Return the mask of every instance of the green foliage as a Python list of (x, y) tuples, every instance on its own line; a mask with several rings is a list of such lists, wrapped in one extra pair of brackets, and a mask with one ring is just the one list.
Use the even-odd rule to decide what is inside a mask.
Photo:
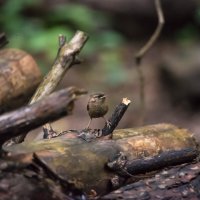
[(191, 24), (189, 24), (189, 25), (185, 27), (179, 31), (177, 32), (176, 37), (179, 42), (180, 43), (184, 45), (185, 43), (186, 45), (192, 43), (198, 39), (199, 38), (199, 34), (196, 26), (195, 26)]
[[(68, 5), (62, 5), (55, 7), (55, 9), (51, 12), (53, 13), (49, 13), (48, 20), (49, 20), (55, 24), (56, 23), (60, 21), (64, 21), (73, 24), (74, 27), (77, 27), (82, 30), (87, 30), (88, 32), (93, 31), (100, 25), (102, 24), (106, 24), (106, 20), (103, 15), (90, 9), (86, 7), (81, 5), (70, 4)], [(99, 19), (96, 21), (94, 20)]]
[(200, 3), (195, 10), (194, 15), (194, 19), (187, 23), (187, 25), (186, 25), (176, 32), (175, 37), (178, 42), (182, 45), (185, 46), (189, 45), (193, 43), (196, 43), (199, 39), (199, 35), (200, 17)]
[(19, 31), (18, 28), (18, 27), (22, 27), (25, 23), (29, 23), (22, 17), (21, 12), (24, 7), (32, 5), (37, 5), (39, 1), (40, 0), (31, 1), (33, 0), (7, 0), (3, 6), (1, 7), (0, 18), (0, 23), (7, 32), (10, 33), (13, 31)]
[(198, 8), (195, 13), (195, 20), (198, 21), (196, 22), (200, 24), (200, 6), (199, 4)]
[[(0, 9), (0, 25), (3, 31), (8, 35), (10, 47), (19, 48), (30, 52), (34, 57), (38, 58), (37, 61), (41, 66), (42, 71), (45, 73), (50, 69), (42, 66), (50, 66), (46, 63), (52, 63), (57, 52), (58, 46), (58, 35), (62, 34), (66, 35), (68, 41), (77, 30), (81, 30), (88, 33), (90, 39), (81, 53), (84, 56), (91, 56), (99, 51), (104, 52), (101, 60), (106, 68), (111, 74), (108, 78), (112, 84), (120, 82), (125, 78), (120, 67), (120, 56), (116, 53), (108, 53), (120, 46), (123, 42), (121, 35), (110, 29), (111, 22), (110, 17), (98, 11), (92, 10), (85, 6), (76, 4), (68, 4), (58, 5), (53, 8), (49, 8), (43, 12), (43, 6), (39, 0), (6, 0), (4, 4)], [(32, 10), (34, 14), (25, 11), (28, 9)], [(38, 10), (42, 11), (42, 16), (37, 12)], [(107, 50), (108, 54), (105, 53)]]
[(52, 55), (56, 55), (50, 51), (54, 51), (57, 47), (57, 38), (58, 34), (65, 34), (68, 38), (72, 36), (72, 33), (78, 29), (86, 32), (90, 35), (91, 39), (88, 49), (86, 49), (85, 54), (95, 51), (96, 48), (100, 48), (106, 45), (112, 48), (119, 45), (123, 41), (121, 37), (115, 32), (108, 30), (102, 30), (106, 27), (109, 27), (109, 17), (104, 15), (99, 12), (91, 10), (87, 7), (74, 4), (67, 4), (55, 6), (50, 12), (46, 13), (44, 17), (40, 18), (40, 16), (24, 16), (22, 11), (26, 10), (27, 7), (34, 7), (41, 6), (39, 0), (31, 1), (33, 0), (7, 0), (1, 9), (0, 16), (0, 24), (4, 31), (8, 34), (11, 46), (26, 49), (34, 53), (43, 51), (49, 54), (49, 58), (52, 58)]
[(121, 55), (122, 54), (118, 51), (107, 51), (101, 54), (100, 62), (104, 69), (103, 69), (105, 72), (104, 78), (107, 83), (111, 86), (114, 87), (118, 87), (119, 85), (127, 82), (128, 75), (125, 70), (124, 71)]
[(179, 42), (180, 43), (184, 45), (187, 45), (197, 41), (198, 39), (199, 41), (199, 27), (198, 27), (200, 24), (200, 7), (199, 5), (194, 14), (194, 21), (192, 21), (187, 25), (185, 26), (180, 30), (176, 33), (176, 38)]

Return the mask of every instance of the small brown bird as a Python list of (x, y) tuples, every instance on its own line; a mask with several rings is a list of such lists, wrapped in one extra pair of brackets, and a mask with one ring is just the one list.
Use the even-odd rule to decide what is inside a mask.
[(100, 118), (100, 117), (104, 118), (105, 121), (108, 126), (110, 125), (110, 122), (107, 121), (104, 116), (108, 111), (108, 106), (106, 102), (106, 97), (104, 93), (96, 93), (91, 95), (87, 105), (87, 110), (90, 117), (90, 120), (88, 124), (87, 129), (89, 129), (89, 127), (93, 118)]

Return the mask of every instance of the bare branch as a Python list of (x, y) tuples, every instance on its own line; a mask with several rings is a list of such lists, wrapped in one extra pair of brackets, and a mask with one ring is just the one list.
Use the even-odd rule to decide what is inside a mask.
[(161, 5), (160, 0), (155, 0), (156, 12), (157, 12), (158, 20), (158, 24), (156, 28), (156, 29), (153, 34), (150, 38), (148, 42), (142, 47), (136, 55), (135, 57), (136, 63), (140, 64), (141, 60), (147, 52), (152, 46), (156, 41), (160, 35), (162, 29), (164, 24), (164, 17)]
[(112, 138), (112, 134), (114, 130), (117, 126), (119, 122), (123, 116), (129, 106), (129, 105), (131, 102), (129, 99), (125, 98), (123, 98), (121, 103), (116, 107), (112, 115), (109, 119), (110, 125), (107, 124), (107, 122), (102, 130), (102, 136), (111, 135)]

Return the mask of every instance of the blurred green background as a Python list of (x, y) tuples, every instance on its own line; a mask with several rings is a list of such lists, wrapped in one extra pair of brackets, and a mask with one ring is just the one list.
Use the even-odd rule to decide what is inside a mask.
[[(76, 30), (82, 30), (88, 33), (90, 37), (90, 40), (87, 44), (82, 54), (87, 57), (97, 52), (107, 49), (114, 51), (118, 48), (131, 41), (127, 41), (127, 35), (132, 36), (131, 39), (137, 41), (142, 34), (141, 46), (143, 44), (155, 27), (156, 22), (155, 15), (153, 8), (154, 5), (152, 0), (151, 5), (144, 0), (142, 1), (146, 6), (141, 7), (136, 0), (130, 5), (130, 9), (135, 4), (133, 11), (129, 10), (127, 12), (121, 8), (122, 12), (114, 10), (115, 6), (110, 8), (108, 3), (113, 3), (113, 1), (102, 1), (105, 5), (103, 9), (101, 5), (97, 5), (95, 9), (89, 3), (93, 1), (75, 1), (79, 3), (70, 3), (74, 1), (30, 0), (0, 0), (0, 23), (1, 31), (5, 31), (8, 36), (10, 42), (8, 47), (14, 47), (24, 49), (37, 57), (42, 56), (42, 59), (37, 59), (44, 74), (49, 70), (45, 67), (48, 61), (52, 61), (55, 57), (58, 45), (57, 38), (59, 34), (65, 34), (69, 40)], [(182, 13), (176, 12), (176, 6), (170, 15), (167, 6), (168, 1), (164, 0), (163, 3), (166, 8), (164, 12), (170, 18), (165, 21), (170, 24), (165, 28), (165, 32), (170, 39), (174, 39), (181, 43), (185, 43), (192, 42), (199, 38), (200, 8), (198, 8), (198, 1), (191, 1), (188, 8), (185, 11), (183, 6), (183, 12), (186, 12), (186, 16), (182, 16)], [(116, 62), (119, 62), (118, 55), (113, 55), (112, 51), (111, 59), (116, 59)], [(139, 9), (145, 9), (136, 13), (134, 13), (139, 5)], [(146, 31), (144, 25), (150, 30)], [(106, 10), (106, 3), (108, 4), (108, 8)], [(183, 5), (184, 1), (179, 5), (179, 6)], [(102, 61), (106, 62), (105, 57)], [(136, 32), (136, 36), (135, 38), (134, 32)], [(135, 15), (137, 18), (133, 19)], [(115, 29), (119, 26), (118, 30)]]
[(68, 40), (72, 37), (76, 30), (82, 30), (90, 35), (90, 42), (87, 44), (82, 53), (85, 56), (90, 56), (95, 52), (105, 48), (114, 49), (122, 44), (124, 40), (122, 35), (110, 28), (110, 19), (109, 15), (104, 14), (96, 10), (97, 11), (91, 9), (86, 6), (77, 4), (67, 4), (59, 3), (52, 7), (47, 5), (43, 5), (42, 1), (38, 0), (8, 0), (2, 3), (0, 15), (0, 24), (2, 29), (7, 35), (9, 39), (9, 47), (14, 47), (26, 50), (36, 57), (42, 57), (38, 61), (43, 72), (46, 73), (49, 69), (45, 67), (48, 62), (52, 62), (55, 58), (58, 46), (58, 35), (62, 34), (66, 35)]

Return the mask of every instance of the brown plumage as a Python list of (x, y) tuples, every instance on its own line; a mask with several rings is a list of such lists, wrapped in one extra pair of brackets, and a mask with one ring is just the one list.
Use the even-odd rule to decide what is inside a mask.
[(91, 95), (87, 105), (87, 110), (90, 117), (90, 120), (88, 124), (87, 129), (89, 129), (90, 124), (93, 118), (100, 118), (100, 117), (104, 118), (104, 119), (108, 125), (110, 123), (108, 122), (107, 121), (104, 117), (104, 116), (108, 111), (108, 106), (106, 102), (106, 97), (104, 93), (96, 93)]

